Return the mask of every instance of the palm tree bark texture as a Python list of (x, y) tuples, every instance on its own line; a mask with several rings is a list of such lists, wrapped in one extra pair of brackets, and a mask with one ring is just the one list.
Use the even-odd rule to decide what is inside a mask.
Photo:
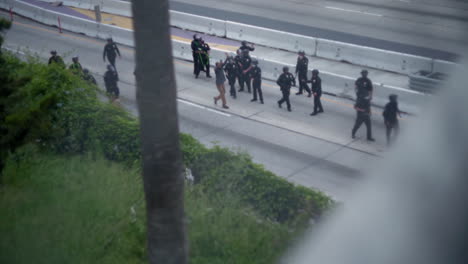
[(184, 179), (182, 171), (182, 163), (179, 142), (179, 133), (176, 96), (176, 86), (170, 36), (169, 19), (169, 7), (168, 0), (133, 0), (132, 5), (136, 54), (136, 68), (137, 98), (141, 130), (143, 174), (143, 180), (146, 202), (147, 216), (148, 254), (150, 263), (187, 264), (187, 248), (184, 209)]

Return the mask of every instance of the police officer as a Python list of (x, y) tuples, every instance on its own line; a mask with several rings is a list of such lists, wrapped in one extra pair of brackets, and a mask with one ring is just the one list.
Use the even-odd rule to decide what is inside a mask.
[(193, 58), (194, 68), (194, 72), (195, 78), (198, 78), (198, 76), (201, 70), (202, 64), (201, 54), (203, 50), (202, 48), (201, 37), (200, 39), (196, 33), (194, 36), (193, 34), (193, 40), (191, 43), (192, 54)]
[(57, 51), (53, 50), (50, 52), (51, 56), (48, 61), (49, 66), (50, 65), (53, 64), (57, 64), (63, 67), (65, 67), (65, 64), (62, 58), (58, 55), (57, 56)]
[(251, 63), (252, 61), (250, 56), (248, 50), (244, 50), (243, 52), (242, 50), (242, 56), (240, 59), (241, 68), (240, 87), (239, 92), (244, 91), (244, 85), (247, 85), (247, 89), (250, 94), (251, 92), (251, 84), (250, 80), (249, 73), (252, 68), (252, 64)]
[(83, 80), (84, 80), (90, 83), (91, 84), (97, 85), (97, 83), (95, 79), (92, 75), (93, 74), (90, 74), (88, 69), (86, 68), (84, 69), (83, 70), (83, 77), (82, 75)]
[(291, 112), (291, 106), (289, 98), (290, 94), (290, 89), (292, 85), (295, 86), (295, 80), (294, 76), (290, 73), (289, 74), (289, 69), (287, 66), (283, 67), (283, 74), (280, 75), (277, 81), (277, 83), (280, 87), (282, 94), (282, 98), (277, 102), (280, 109), (281, 107), (282, 109), (282, 103), (286, 102), (288, 111)]
[(307, 79), (308, 65), (309, 61), (307, 57), (305, 57), (305, 52), (303, 51), (299, 51), (298, 56), (296, 67), (296, 74), (298, 78), (299, 84), (299, 92), (295, 94), (298, 95), (304, 94), (303, 93), (304, 88), (308, 93), (308, 97), (311, 97), (311, 92), (307, 84)]
[(261, 105), (262, 104), (264, 104), (263, 99), (263, 97), (261, 87), (261, 70), (258, 66), (258, 61), (254, 58), (252, 61), (252, 69), (250, 72), (250, 77), (253, 81), (252, 86), (253, 84), (253, 98), (251, 102), (257, 101), (257, 92), (259, 97)]
[(314, 109), (312, 113), (309, 115), (313, 116), (319, 113), (325, 112), (323, 110), (323, 108), (321, 102), (322, 89), (321, 84), (321, 79), (319, 76), (319, 71), (315, 68), (312, 72), (312, 77), (310, 81), (309, 81), (312, 85), (312, 91), (314, 98)]
[(106, 91), (111, 98), (112, 102), (118, 100), (120, 92), (117, 83), (119, 80), (118, 76), (113, 66), (111, 65), (107, 65), (107, 70), (104, 75), (104, 82), (106, 89)]
[(106, 57), (110, 64), (116, 69), (115, 60), (116, 62), (116, 58), (117, 54), (121, 59), (121, 55), (116, 43), (114, 43), (112, 38), (108, 38), (107, 41), (107, 43), (104, 48), (103, 54), (103, 58), (104, 62), (106, 61)]
[(362, 70), (361, 73), (361, 77), (360, 77), (356, 80), (355, 85), (356, 96), (357, 98), (364, 97), (369, 98), (367, 99), (372, 100), (373, 87), (372, 82), (368, 77), (368, 71), (366, 70)]
[(235, 62), (233, 57), (232, 56), (228, 56), (224, 66), (224, 70), (226, 73), (227, 78), (230, 86), (230, 95), (235, 99), (236, 97), (235, 82), (239, 72), (239, 65)]
[(255, 48), (253, 44), (249, 45), (248, 45), (247, 41), (242, 41), (241, 43), (241, 47), (239, 49), (242, 51), (247, 50), (248, 52), (256, 50), (255, 49)]
[(371, 120), (371, 116), (370, 99), (366, 97), (358, 97), (358, 98), (354, 107), (356, 111), (357, 115), (356, 119), (355, 124), (352, 130), (352, 137), (354, 140), (356, 131), (359, 129), (363, 122), (366, 126), (367, 130), (367, 140), (370, 141), (374, 141), (376, 140), (372, 137)]
[(202, 38), (201, 41), (201, 46), (202, 50), (201, 55), (201, 63), (202, 67), (206, 73), (206, 77), (208, 78), (212, 78), (210, 74), (210, 59), (209, 55), (210, 53), (210, 47)]
[(389, 146), (391, 143), (391, 135), (393, 129), (394, 131), (394, 138), (398, 136), (399, 132), (399, 125), (398, 116), (402, 117), (401, 116), (401, 113), (398, 107), (397, 96), (398, 95), (393, 94), (389, 96), (389, 103), (387, 103), (383, 112), (384, 122), (386, 127), (386, 131), (387, 145)]
[(76, 75), (82, 76), (83, 72), (82, 69), (82, 67), (79, 61), (79, 57), (78, 56), (74, 56), (72, 59), (72, 63), (69, 67), (70, 70)]
[(236, 77), (238, 81), (239, 87), (239, 91), (241, 90), (242, 76), (241, 68), (242, 68), (241, 60), (242, 56), (242, 52), (239, 48), (236, 52), (236, 56), (234, 57), (234, 61), (238, 66), (238, 72)]

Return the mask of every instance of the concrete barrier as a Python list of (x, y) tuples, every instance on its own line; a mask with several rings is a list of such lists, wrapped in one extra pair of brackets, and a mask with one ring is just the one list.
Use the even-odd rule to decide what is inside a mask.
[(226, 21), (226, 37), (231, 39), (240, 40), (240, 41), (245, 40), (252, 43), (281, 49), (296, 52), (300, 50), (304, 50), (308, 56), (316, 56), (316, 39), (314, 38), (270, 29), (253, 26), (229, 21)]
[(324, 58), (341, 61), (346, 61), (350, 63), (367, 67), (406, 74), (413, 73), (421, 70), (428, 71), (432, 71), (432, 59), (428, 58), (395, 52), (355, 45), (339, 42), (321, 39), (317, 39), (317, 56)]
[(433, 60), (433, 72), (436, 72), (445, 74), (450, 75), (454, 73), (457, 67), (457, 64), (452, 62), (445, 61), (439, 60)]
[[(114, 1), (104, 1), (94, 0), (94, 4), (97, 5), (99, 4), (101, 7), (101, 11), (106, 13), (115, 14), (128, 17), (132, 17), (132, 12), (131, 3), (129, 2), (112, 0)], [(94, 5), (93, 4), (92, 9), (94, 9)]]
[(204, 17), (175, 11), (170, 11), (170, 22), (171, 26), (177, 27), (183, 29), (195, 31), (217, 36), (224, 37), (226, 36), (226, 28), (225, 21), (221, 20)]

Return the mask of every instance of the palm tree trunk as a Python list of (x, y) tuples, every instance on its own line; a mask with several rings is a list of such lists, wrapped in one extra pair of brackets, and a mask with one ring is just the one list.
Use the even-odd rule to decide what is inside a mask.
[(135, 43), (136, 49), (136, 69), (137, 97), (141, 130), (143, 177), (147, 211), (148, 252), (150, 263), (179, 264), (187, 264), (187, 248), (184, 213), (184, 180), (182, 172), (182, 163), (179, 142), (179, 134), (176, 95), (176, 91), (170, 35), (169, 21), (168, 0), (133, 0), (132, 5)]

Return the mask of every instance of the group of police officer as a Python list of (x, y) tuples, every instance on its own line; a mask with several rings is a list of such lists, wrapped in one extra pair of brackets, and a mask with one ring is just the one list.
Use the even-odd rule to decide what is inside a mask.
[[(223, 64), (230, 88), (230, 95), (235, 99), (237, 95), (235, 87), (236, 80), (238, 80), (239, 88), (238, 92), (243, 92), (246, 86), (248, 92), (251, 93), (251, 83), (253, 87), (253, 97), (251, 101), (258, 101), (262, 104), (264, 103), (261, 86), (261, 69), (258, 65), (258, 60), (250, 58), (250, 52), (256, 50), (252, 43), (249, 45), (246, 41), (242, 41), (241, 46), (238, 50), (235, 57), (226, 54), (227, 58)], [(309, 61), (304, 51), (299, 51), (296, 65), (295, 76), (289, 72), (289, 67), (283, 67), (283, 72), (276, 81), (280, 88), (282, 96), (277, 102), (279, 109), (285, 103), (289, 112), (292, 111), (290, 96), (291, 87), (296, 85), (296, 76), (299, 82), (299, 90), (295, 95), (301, 95), (306, 91), (309, 97), (314, 97), (314, 101), (313, 112), (309, 115), (314, 116), (324, 111), (321, 101), (322, 91), (322, 82), (317, 69), (312, 70), (312, 75), (310, 80), (307, 79), (308, 67)], [(367, 140), (372, 142), (376, 140), (372, 137), (371, 118), (371, 105), (373, 90), (372, 82), (368, 77), (368, 70), (361, 70), (361, 76), (355, 82), (356, 101), (354, 108), (356, 111), (356, 119), (351, 134), (353, 140), (356, 136), (357, 131), (364, 123), (367, 129)], [(192, 42), (192, 48), (194, 63), (194, 74), (197, 79), (200, 69), (205, 69), (209, 78), (209, 47), (198, 35), (194, 35), (194, 39)], [(396, 136), (399, 130), (398, 117), (400, 113), (398, 106), (396, 95), (389, 95), (390, 102), (386, 105), (383, 115), (386, 128), (387, 144), (391, 144), (391, 135), (393, 131)]]
[[(112, 101), (118, 101), (120, 93), (118, 86), (119, 77), (116, 68), (116, 56), (122, 57), (118, 48), (115, 42), (113, 42), (112, 38), (108, 38), (103, 53), (103, 58), (104, 62), (108, 61), (110, 64), (107, 65), (107, 70), (104, 75), (104, 82), (106, 90)], [(74, 74), (80, 77), (84, 80), (92, 84), (96, 85), (97, 83), (95, 78), (90, 73), (88, 69), (82, 67), (78, 56), (74, 56), (72, 59), (72, 63), (69, 67), (69, 70)], [(48, 61), (48, 65), (55, 64), (65, 68), (66, 66), (61, 56), (58, 55), (56, 50), (51, 50), (51, 56)]]

